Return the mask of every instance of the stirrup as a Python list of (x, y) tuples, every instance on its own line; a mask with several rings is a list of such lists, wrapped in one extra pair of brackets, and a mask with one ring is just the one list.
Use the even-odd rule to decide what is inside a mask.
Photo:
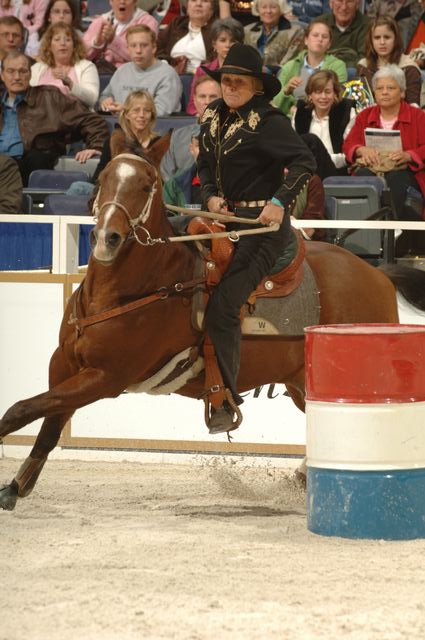
[(225, 399), (222, 405), (216, 409), (213, 407), (211, 402), (208, 397), (204, 397), (205, 409), (205, 421), (211, 435), (215, 435), (221, 433), (228, 433), (238, 428), (243, 419), (242, 414), (238, 406), (235, 402), (229, 389), (224, 389)]

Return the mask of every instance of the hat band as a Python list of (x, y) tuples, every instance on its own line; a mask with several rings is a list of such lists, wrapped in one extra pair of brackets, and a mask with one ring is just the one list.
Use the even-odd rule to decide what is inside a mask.
[(242, 72), (246, 75), (261, 75), (262, 71), (261, 70), (257, 71), (234, 65), (228, 65), (224, 66), (224, 64), (219, 70), (221, 74), (226, 73), (232, 73), (232, 71), (238, 73)]

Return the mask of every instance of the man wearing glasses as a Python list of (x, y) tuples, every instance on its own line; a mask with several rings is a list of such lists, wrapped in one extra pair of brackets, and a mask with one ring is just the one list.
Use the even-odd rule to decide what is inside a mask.
[(0, 18), (0, 67), (1, 69), (2, 62), (5, 57), (10, 51), (18, 49), (19, 50), (23, 48), (24, 42), (24, 28), (19, 19), (13, 16), (4, 16)]
[(329, 0), (331, 12), (321, 16), (320, 20), (330, 25), (332, 33), (332, 43), (329, 53), (343, 60), (348, 68), (355, 68), (359, 60), (364, 57), (365, 49), (365, 38), (369, 23), (369, 18), (360, 12), (359, 7), (359, 0)]
[[(108, 124), (101, 116), (91, 111), (80, 102), (63, 95), (56, 87), (50, 86), (30, 87), (30, 59), (23, 53), (15, 50), (7, 54), (3, 61), (1, 75), (5, 88), (0, 97), (0, 153), (13, 157), (19, 166), (24, 186), (27, 186), (30, 173), (37, 169), (53, 169), (58, 157), (66, 153), (66, 144), (83, 139), (88, 148), (101, 151), (105, 140), (109, 134)], [(85, 155), (83, 151), (76, 154), (77, 161), (80, 154)]]

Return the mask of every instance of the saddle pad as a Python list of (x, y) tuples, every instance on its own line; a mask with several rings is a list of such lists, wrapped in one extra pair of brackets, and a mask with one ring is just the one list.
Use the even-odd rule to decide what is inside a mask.
[(257, 298), (253, 311), (247, 306), (242, 325), (242, 335), (275, 335), (302, 336), (305, 327), (318, 324), (320, 315), (320, 301), (319, 294), (313, 273), (307, 262), (305, 260), (303, 266), (304, 272), (302, 282), (298, 288), (288, 296), (272, 298)]
[[(293, 293), (284, 297), (257, 298), (253, 310), (247, 304), (244, 309), (245, 316), (242, 325), (242, 334), (247, 335), (279, 335), (302, 336), (304, 327), (319, 323), (320, 305), (319, 292), (312, 272), (307, 262), (303, 261), (303, 278), (301, 283)], [(197, 331), (204, 331), (205, 296), (203, 291), (197, 291), (193, 296), (192, 319), (193, 328)]]

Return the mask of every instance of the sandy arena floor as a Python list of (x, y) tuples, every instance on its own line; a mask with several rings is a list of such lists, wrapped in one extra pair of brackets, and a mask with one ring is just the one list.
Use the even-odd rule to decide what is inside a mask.
[[(425, 540), (402, 542), (354, 541), (319, 537), (307, 532), (304, 495), (296, 488), (287, 471), (270, 467), (252, 469), (216, 457), (199, 466), (49, 461), (32, 495), (18, 502), (15, 512), (0, 512), (0, 529), (3, 542), (0, 566), (0, 640), (131, 640), (135, 639), (220, 640), (275, 640), (346, 639), (359, 640), (423, 640), (425, 636)], [(10, 480), (21, 462), (4, 458), (0, 462), (0, 481)]]

